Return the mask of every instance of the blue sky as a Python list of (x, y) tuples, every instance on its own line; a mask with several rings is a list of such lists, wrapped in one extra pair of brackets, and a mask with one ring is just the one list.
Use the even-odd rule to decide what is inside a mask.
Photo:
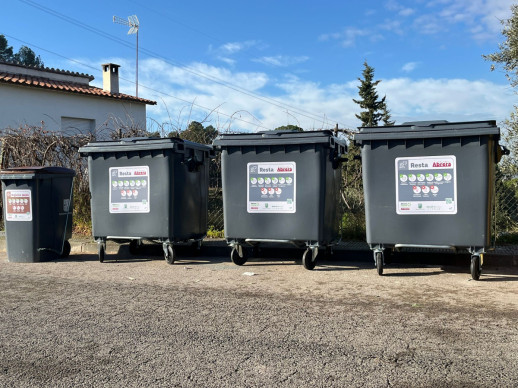
[(493, 119), (500, 121), (507, 117), (515, 104), (516, 96), (500, 70), (490, 72), (490, 63), (483, 60), (482, 55), (494, 52), (502, 40), (500, 20), (510, 16), (511, 0), (448, 0), (280, 1), (166, 1), (120, 0), (61, 1), (11, 0), (4, 5), (0, 18), (0, 31), (16, 50), (24, 43), (41, 56), (46, 66), (91, 74), (95, 77), (93, 84), (100, 86), (102, 82), (101, 63), (113, 62), (121, 65), (121, 88), (124, 93), (135, 94), (135, 35), (127, 35), (127, 27), (112, 23), (113, 14), (124, 18), (136, 14), (140, 20), (139, 41), (139, 96), (156, 100), (157, 106), (148, 108), (148, 126), (166, 130), (183, 129), (190, 120), (203, 121), (220, 129), (243, 130), (263, 130), (289, 124), (299, 125), (307, 129), (329, 128), (339, 123), (340, 127), (356, 128), (359, 124), (354, 114), (360, 110), (353, 102), (365, 60), (375, 68), (375, 78), (382, 80), (378, 87), (379, 94), (387, 96), (388, 106), (397, 123), (412, 120), (446, 119), (452, 121)]

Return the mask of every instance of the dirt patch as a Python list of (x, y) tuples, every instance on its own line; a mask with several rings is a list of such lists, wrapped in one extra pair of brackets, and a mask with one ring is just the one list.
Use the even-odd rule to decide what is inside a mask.
[(518, 274), (515, 269), (497, 269), (486, 267), (480, 282), (472, 281), (467, 268), (431, 266), (386, 267), (384, 277), (379, 277), (371, 264), (351, 261), (324, 261), (312, 272), (291, 259), (252, 260), (242, 267), (235, 266), (225, 258), (202, 257), (181, 259), (171, 267), (157, 257), (124, 258), (99, 264), (94, 255), (72, 255), (68, 261), (28, 264), (7, 263), (4, 255), (0, 260), (0, 385), (7, 386), (249, 386), (413, 386), (464, 386), (468, 387), (513, 386), (518, 383), (516, 356), (518, 352)]

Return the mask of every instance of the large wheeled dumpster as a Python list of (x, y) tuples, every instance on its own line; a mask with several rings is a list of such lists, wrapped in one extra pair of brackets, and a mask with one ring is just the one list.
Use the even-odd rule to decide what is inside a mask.
[(68, 256), (71, 249), (69, 241), (72, 235), (73, 185), (75, 171), (70, 169), (57, 167), (18, 167), (0, 171), (0, 178), (2, 182), (5, 228), (8, 260), (12, 262), (36, 262), (55, 259)]
[(341, 162), (346, 152), (346, 143), (335, 137), (331, 131), (297, 132), (291, 131), (271, 131), (257, 133), (220, 135), (214, 142), (214, 146), (221, 150), (223, 199), (224, 205), (224, 221), (225, 237), (232, 248), (231, 259), (236, 265), (243, 265), (248, 258), (244, 246), (257, 247), (261, 244), (275, 242), (289, 243), (306, 248), (302, 258), (305, 269), (314, 269), (319, 250), (327, 249), (340, 239), (340, 212)]
[(130, 138), (117, 141), (92, 142), (79, 149), (81, 156), (87, 156), (90, 182), (92, 225), (93, 236), (98, 243), (99, 261), (104, 262), (107, 239), (121, 242), (130, 241), (130, 251), (134, 252), (144, 239), (162, 244), (165, 260), (171, 265), (175, 259), (174, 243), (190, 243), (199, 247), (207, 232), (207, 211), (209, 168), (209, 163), (214, 154), (211, 146), (204, 145), (176, 138)]
[(355, 137), (355, 142), (361, 146), (366, 221), (367, 241), (373, 251), (376, 268), (380, 276), (383, 272), (384, 249), (426, 248), (467, 249), (471, 255), (471, 276), (478, 280), (481, 274), (483, 254), (491, 245), (491, 226), (495, 184), (495, 166), (499, 161), (503, 151), (499, 145), (500, 130), (494, 121), (458, 122), (419, 122), (387, 127), (363, 127)]

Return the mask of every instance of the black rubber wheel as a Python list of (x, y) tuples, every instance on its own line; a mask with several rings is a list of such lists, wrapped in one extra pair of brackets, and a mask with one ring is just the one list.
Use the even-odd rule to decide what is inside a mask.
[(138, 254), (140, 246), (140, 245), (138, 240), (131, 240), (129, 244), (129, 250), (132, 255)]
[(376, 269), (379, 276), (382, 276), (383, 274), (383, 252), (377, 252), (375, 253), (376, 263)]
[(309, 270), (313, 270), (315, 268), (316, 264), (316, 257), (314, 261), (312, 257), (313, 256), (312, 251), (310, 248), (306, 249), (302, 257), (302, 263), (305, 269)]
[(167, 253), (164, 254), (164, 257), (167, 263), (172, 265), (174, 263), (175, 257), (175, 253), (173, 247), (170, 245), (168, 245), (167, 248)]
[(245, 264), (247, 260), (244, 249), (242, 247), (243, 256), (240, 256), (237, 248), (235, 247), (233, 247), (231, 253), (231, 261), (235, 264), (241, 266)]
[(63, 245), (63, 250), (61, 254), (61, 258), (65, 258), (69, 257), (71, 250), (71, 246), (69, 241), (67, 240), (66, 239)]
[(98, 245), (98, 258), (100, 263), (103, 263), (105, 258), (105, 248), (103, 243), (99, 244)]
[(471, 258), (471, 263), (470, 267), (472, 279), (475, 280), (479, 280), (481, 273), (481, 263), (480, 256), (478, 255), (473, 255)]

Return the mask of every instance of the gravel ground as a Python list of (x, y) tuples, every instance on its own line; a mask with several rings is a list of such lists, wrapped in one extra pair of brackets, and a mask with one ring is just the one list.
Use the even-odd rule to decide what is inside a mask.
[(211, 257), (185, 258), (170, 266), (157, 256), (120, 257), (100, 264), (95, 255), (72, 255), (69, 259), (44, 263), (20, 264), (7, 262), (5, 254), (0, 253), (0, 387), (147, 387), (151, 386), (208, 387), (507, 387), (518, 386), (518, 269), (485, 266), (481, 281), (471, 281), (468, 267), (414, 266), (385, 267), (385, 276), (379, 277), (370, 262), (355, 261), (354, 253), (347, 258), (321, 262), (314, 271), (306, 271), (298, 261), (278, 259), (254, 260), (241, 267), (233, 265), (228, 259)]

